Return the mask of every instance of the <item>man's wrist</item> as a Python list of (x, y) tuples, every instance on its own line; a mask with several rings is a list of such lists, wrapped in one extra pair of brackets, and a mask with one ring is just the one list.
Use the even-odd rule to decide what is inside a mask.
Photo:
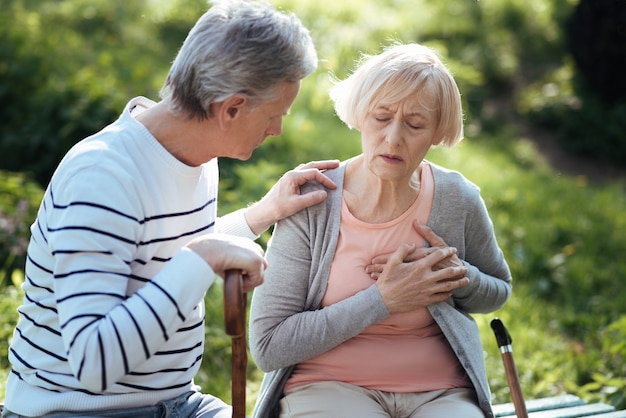
[(232, 235), (248, 238), (253, 240), (258, 238), (259, 234), (256, 234), (251, 228), (245, 215), (247, 208), (243, 208), (225, 215), (219, 218), (217, 222), (217, 232), (226, 233)]
[(276, 215), (264, 210), (259, 201), (257, 202), (247, 208), (244, 212), (244, 217), (251, 231), (258, 236), (264, 232), (272, 225), (278, 221)]

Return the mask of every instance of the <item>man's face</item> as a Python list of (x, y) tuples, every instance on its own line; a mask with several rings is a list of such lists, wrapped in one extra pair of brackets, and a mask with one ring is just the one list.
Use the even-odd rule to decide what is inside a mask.
[(282, 125), (283, 117), (287, 115), (300, 89), (300, 82), (285, 82), (278, 86), (279, 95), (277, 99), (254, 106), (247, 104), (240, 109), (239, 119), (230, 133), (227, 141), (230, 147), (226, 156), (243, 160), (247, 160), (251, 156), (253, 151), (261, 145), (268, 136), (279, 136), (282, 132)]

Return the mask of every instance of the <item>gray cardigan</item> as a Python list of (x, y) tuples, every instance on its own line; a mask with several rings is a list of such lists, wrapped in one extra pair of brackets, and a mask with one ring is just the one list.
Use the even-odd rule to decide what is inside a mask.
[[(249, 336), (251, 355), (259, 368), (265, 372), (253, 418), (277, 417), (284, 384), (296, 364), (325, 352), (362, 332), (365, 328), (386, 318), (389, 313), (376, 286), (372, 286), (340, 302), (320, 309), (338, 239), (345, 161), (340, 167), (325, 173), (337, 184), (337, 189), (329, 191), (326, 201), (302, 211), (276, 224), (266, 256), (268, 263), (264, 284), (256, 288), (252, 297)], [(478, 188), (458, 173), (431, 164), (434, 177), (434, 198), (428, 225), (449, 245), (457, 248), (457, 254), (469, 269), (470, 284), (455, 291), (450, 300), (429, 306), (429, 310), (446, 337), (472, 382), (476, 391), (480, 406), (488, 417), (492, 417), (490, 394), (483, 358), (483, 351), (477, 326), (469, 313), (485, 313), (494, 311), (502, 307), (511, 295), (511, 278), (509, 268), (497, 243), (492, 224)]]

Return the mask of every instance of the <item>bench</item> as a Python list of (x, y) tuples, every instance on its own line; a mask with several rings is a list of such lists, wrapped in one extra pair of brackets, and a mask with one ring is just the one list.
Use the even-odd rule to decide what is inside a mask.
[[(626, 418), (626, 410), (617, 411), (613, 406), (602, 403), (587, 403), (579, 397), (569, 394), (559, 396), (528, 400), (525, 403), (529, 418), (570, 418), (581, 417), (604, 418)], [(516, 417), (514, 403), (509, 403), (494, 405), (493, 408), (495, 417)]]

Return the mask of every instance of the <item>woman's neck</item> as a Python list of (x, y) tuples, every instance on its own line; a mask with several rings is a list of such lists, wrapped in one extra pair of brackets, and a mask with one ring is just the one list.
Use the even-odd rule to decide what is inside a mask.
[(411, 184), (410, 180), (396, 181), (383, 180), (371, 173), (359, 157), (347, 164), (345, 176), (343, 196), (350, 211), (356, 218), (369, 223), (383, 223), (395, 219), (404, 213), (415, 201), (419, 193), (419, 184)]

